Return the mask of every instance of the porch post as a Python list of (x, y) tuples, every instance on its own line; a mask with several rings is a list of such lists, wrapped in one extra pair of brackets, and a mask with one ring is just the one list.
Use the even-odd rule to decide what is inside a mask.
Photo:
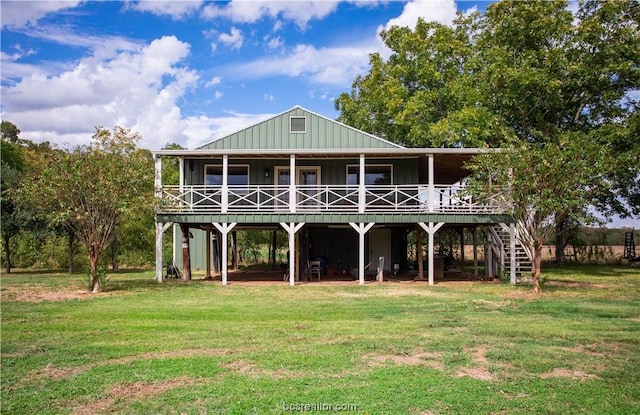
[(191, 271), (190, 238), (190, 228), (188, 223), (180, 223), (181, 233), (181, 238), (182, 256), (183, 280), (187, 281), (191, 280), (192, 276)]
[(228, 261), (228, 233), (235, 227), (237, 223), (233, 222), (234, 223), (212, 223), (221, 234), (222, 236), (222, 248), (221, 269), (222, 285), (227, 285)]
[(163, 235), (166, 230), (170, 225), (171, 227), (171, 222), (164, 223), (162, 222), (156, 222), (156, 238), (155, 251), (156, 279), (158, 282), (162, 282), (163, 276)]
[(419, 222), (420, 227), (425, 230), (428, 234), (428, 281), (429, 285), (434, 285), (434, 260), (433, 256), (434, 236), (435, 232), (441, 228), (444, 224), (444, 222), (435, 223), (430, 221), (428, 225), (423, 222)]
[(464, 234), (464, 228), (465, 230), (464, 226), (460, 231), (460, 235), (461, 255), (461, 259), (460, 264), (461, 274), (464, 275), (464, 268), (465, 254), (464, 249), (465, 245)]
[[(178, 162), (179, 160), (179, 186), (180, 204), (180, 208), (184, 207), (185, 200), (184, 199), (184, 186), (185, 182), (184, 171), (184, 159), (183, 157), (179, 157)], [(191, 193), (191, 198), (193, 197)]]
[(435, 209), (435, 197), (434, 170), (434, 154), (430, 153), (428, 156), (428, 211), (432, 213)]
[(516, 284), (516, 228), (515, 223), (511, 223), (509, 227), (510, 239), (510, 284)]
[(416, 257), (418, 264), (418, 279), (420, 280), (424, 279), (423, 258), (422, 235), (422, 227), (419, 226), (416, 230)]
[(365, 213), (366, 201), (366, 186), (365, 177), (366, 173), (365, 164), (365, 155), (360, 153), (359, 160), (359, 172), (358, 195), (358, 213)]
[(206, 227), (206, 276), (207, 278), (211, 276), (211, 226), (209, 223)]
[(289, 266), (289, 282), (290, 286), (294, 286), (296, 278), (295, 271), (295, 236), (296, 232), (300, 230), (305, 223), (303, 222), (297, 224), (293, 222), (288, 224), (280, 221), (280, 225), (286, 230), (288, 234), (289, 250), (288, 260)]
[[(224, 154), (223, 157), (222, 180), (222, 185), (221, 192), (222, 190), (221, 199), (221, 213), (228, 213), (228, 155)], [(226, 235), (223, 237), (226, 238)]]
[(173, 242), (172, 261), (172, 265), (176, 265), (181, 257), (181, 245), (177, 242), (181, 240), (181, 232), (179, 224), (175, 223), (174, 222), (172, 231), (173, 235)]
[(178, 170), (180, 170), (178, 173), (178, 184), (180, 187), (180, 194), (182, 194), (182, 190), (184, 189), (184, 158), (182, 157), (178, 157)]
[(158, 155), (154, 155), (154, 167), (155, 171), (154, 178), (154, 185), (155, 195), (156, 199), (160, 199), (162, 195), (162, 168), (161, 157)]
[(478, 268), (478, 262), (477, 241), (477, 228), (475, 225), (473, 228), (472, 236), (473, 252), (474, 274), (474, 275), (477, 279), (479, 273)]
[(493, 256), (493, 247), (491, 241), (487, 240), (484, 245), (485, 269), (485, 278), (491, 278), (496, 275), (493, 272), (494, 261)]
[(364, 284), (365, 250), (365, 241), (364, 239), (365, 235), (371, 228), (375, 223), (373, 222), (365, 224), (366, 223), (361, 223), (357, 224), (353, 222), (349, 222), (349, 224), (359, 235), (359, 261), (358, 272), (359, 284), (362, 285)]
[[(289, 178), (290, 182), (289, 189), (289, 210), (292, 214), (296, 212), (297, 197), (296, 190), (296, 163), (295, 154), (290, 154), (290, 171)], [(289, 252), (292, 253), (292, 251)]]

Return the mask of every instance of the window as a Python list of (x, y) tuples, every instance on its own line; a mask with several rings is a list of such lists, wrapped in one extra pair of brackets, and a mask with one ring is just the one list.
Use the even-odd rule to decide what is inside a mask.
[[(365, 165), (365, 185), (392, 185), (392, 165)], [(356, 165), (349, 165), (347, 168), (347, 185), (351, 186), (355, 186), (359, 185), (359, 174), (360, 168)]]
[(293, 133), (305, 133), (306, 131), (306, 117), (302, 116), (291, 116), (290, 119), (290, 132)]
[[(230, 165), (228, 168), (228, 186), (247, 186), (249, 183), (249, 167), (245, 165)], [(205, 186), (222, 186), (222, 165), (210, 165), (205, 167)]]

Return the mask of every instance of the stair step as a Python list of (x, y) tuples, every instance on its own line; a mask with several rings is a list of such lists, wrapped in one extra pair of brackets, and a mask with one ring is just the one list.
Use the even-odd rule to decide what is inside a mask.
[[(533, 269), (533, 266), (528, 256), (526, 251), (522, 245), (516, 241), (515, 258), (515, 272), (517, 276), (527, 275), (531, 273)], [(511, 240), (509, 232), (505, 231), (501, 226), (495, 226), (494, 228), (504, 247), (507, 252), (505, 259), (505, 268), (510, 270), (511, 266), (510, 256), (509, 253)]]

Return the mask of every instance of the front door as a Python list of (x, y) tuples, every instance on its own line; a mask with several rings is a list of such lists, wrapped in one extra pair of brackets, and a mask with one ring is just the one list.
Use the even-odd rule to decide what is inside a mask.
[[(309, 207), (318, 205), (318, 199), (317, 195), (319, 190), (320, 180), (320, 167), (305, 167), (296, 168), (297, 172), (296, 179), (296, 186), (299, 190), (297, 197), (297, 206)], [(277, 202), (278, 206), (288, 206), (289, 198), (288, 187), (290, 183), (290, 169), (283, 167), (276, 168), (277, 192)]]
[(380, 257), (384, 257), (384, 270), (391, 270), (390, 245), (390, 241), (391, 229), (372, 229), (369, 233), (369, 261), (370, 265), (369, 270), (373, 271), (377, 270)]
[(298, 195), (298, 206), (302, 206), (306, 211), (310, 207), (314, 207), (318, 205), (318, 196), (320, 176), (320, 167), (300, 167), (298, 170), (297, 185), (301, 186), (301, 191)]

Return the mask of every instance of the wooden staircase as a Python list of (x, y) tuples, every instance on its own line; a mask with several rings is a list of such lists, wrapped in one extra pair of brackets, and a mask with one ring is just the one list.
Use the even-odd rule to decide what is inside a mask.
[[(509, 225), (501, 224), (490, 227), (488, 234), (490, 241), (496, 249), (504, 255), (504, 272), (509, 273), (511, 268), (510, 245)], [(517, 278), (527, 277), (531, 276), (533, 267), (532, 263), (532, 259), (520, 241), (520, 238), (516, 237), (515, 256), (515, 272)], [(516, 232), (521, 232), (523, 231), (516, 226)]]

